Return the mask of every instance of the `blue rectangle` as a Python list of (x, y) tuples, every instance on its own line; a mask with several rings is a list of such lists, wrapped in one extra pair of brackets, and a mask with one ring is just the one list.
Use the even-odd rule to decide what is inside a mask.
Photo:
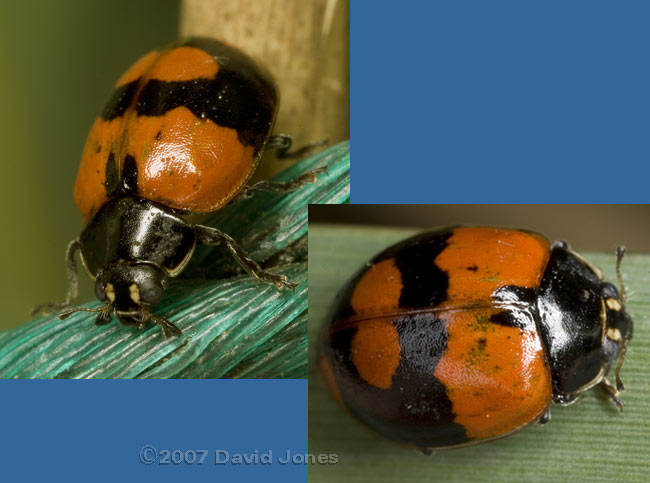
[[(210, 481), (261, 481), (304, 482), (307, 478), (307, 466), (301, 456), (307, 453), (307, 380), (111, 380), (91, 381), (59, 380), (55, 381), (1, 380), (0, 385), (0, 407), (3, 417), (0, 451), (4, 481), (47, 481), (53, 479), (71, 481)], [(288, 450), (295, 459), (283, 464)], [(241, 454), (241, 464), (235, 460)]]
[(481, 1), (352, 2), (351, 15), (351, 113), (353, 140), (352, 203), (598, 203), (647, 202), (650, 149), (650, 65), (648, 61), (650, 2), (636, 1)]

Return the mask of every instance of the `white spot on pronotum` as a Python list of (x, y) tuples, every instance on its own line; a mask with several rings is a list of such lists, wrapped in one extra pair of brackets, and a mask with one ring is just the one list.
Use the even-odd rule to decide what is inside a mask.
[(607, 331), (607, 337), (612, 340), (615, 341), (619, 341), (623, 339), (619, 330), (615, 328), (608, 328)]
[(109, 302), (114, 302), (115, 300), (115, 291), (114, 287), (112, 283), (107, 283), (105, 287), (105, 291), (107, 298), (111, 301)]
[(607, 298), (606, 301), (607, 306), (610, 310), (619, 311), (620, 311), (622, 307), (620, 303), (617, 299), (613, 298)]
[(139, 288), (137, 284), (134, 283), (129, 286), (130, 297), (135, 303), (139, 303), (140, 301), (140, 295)]

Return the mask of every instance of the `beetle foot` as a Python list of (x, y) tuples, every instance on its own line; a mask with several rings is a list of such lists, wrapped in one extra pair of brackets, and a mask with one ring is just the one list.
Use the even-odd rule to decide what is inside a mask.
[(165, 339), (169, 339), (175, 336), (182, 336), (182, 331), (178, 327), (168, 320), (162, 317), (158, 316), (148, 313), (147, 318), (160, 326), (163, 332)]
[(231, 205), (252, 197), (256, 192), (283, 193), (289, 193), (297, 190), (305, 185), (317, 182), (319, 175), (327, 173), (328, 169), (325, 165), (306, 172), (286, 182), (261, 181), (243, 188), (238, 195), (229, 202)]
[(106, 309), (99, 312), (97, 317), (95, 321), (95, 324), (99, 326), (104, 325), (106, 325), (112, 321), (111, 311), (110, 306), (107, 306)]
[(294, 290), (297, 285), (289, 280), (286, 276), (273, 274), (265, 271), (262, 271), (255, 274), (257, 278), (265, 282), (273, 284), (279, 289), (287, 288), (293, 290)]
[(68, 308), (74, 304), (78, 295), (78, 282), (76, 270), (75, 255), (80, 247), (79, 239), (75, 239), (70, 242), (67, 248), (66, 255), (66, 263), (68, 282), (68, 291), (66, 295), (66, 299), (62, 302), (54, 303), (46, 303), (38, 305), (31, 310), (31, 316), (35, 316), (40, 313), (46, 314)]
[(543, 425), (549, 422), (551, 418), (551, 415), (550, 408), (547, 408), (540, 416), (536, 422), (541, 425)]
[(618, 407), (619, 411), (623, 412), (622, 411), (624, 406), (621, 400), (618, 398), (619, 392), (616, 387), (612, 386), (606, 378), (604, 378), (599, 385), (602, 390), (607, 397)]
[(268, 150), (273, 149), (277, 149), (277, 157), (280, 159), (299, 159), (308, 155), (314, 152), (319, 148), (325, 146), (329, 143), (329, 139), (323, 139), (311, 142), (293, 151), (289, 151), (293, 143), (293, 139), (291, 136), (284, 134), (278, 134), (270, 137), (265, 148)]

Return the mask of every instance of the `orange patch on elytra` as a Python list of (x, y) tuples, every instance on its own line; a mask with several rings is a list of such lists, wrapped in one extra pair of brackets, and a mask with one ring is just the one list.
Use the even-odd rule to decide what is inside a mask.
[(155, 51), (152, 51), (141, 58), (120, 77), (115, 86), (118, 87), (139, 79), (150, 67), (159, 56), (159, 52)]
[[(524, 329), (500, 325), (490, 322), (490, 317), (500, 312), (500, 308), (484, 308), (459, 311), (450, 311), (440, 314), (447, 328), (448, 336), (447, 347), (434, 372), (436, 378), (444, 384), (455, 415), (455, 422), (463, 425), (470, 439), (489, 439), (507, 434), (534, 421), (549, 405), (552, 395), (550, 370), (531, 313), (527, 317), (529, 322)], [(517, 317), (525, 317), (525, 312), (519, 311)]]
[(390, 318), (382, 318), (358, 322), (357, 330), (352, 340), (350, 352), (355, 366), (360, 377), (369, 384), (382, 389), (390, 388), (393, 376), (400, 362), (400, 350), (399, 335)]
[(350, 304), (352, 309), (357, 315), (370, 314), (383, 314), (395, 312), (398, 308), (402, 287), (401, 273), (395, 265), (393, 257), (382, 261), (370, 267), (358, 282), (352, 295)]
[(115, 156), (117, 170), (120, 174), (126, 154), (134, 156), (138, 167), (137, 195), (162, 203), (173, 208), (195, 212), (212, 212), (226, 204), (241, 190), (253, 173), (257, 163), (254, 147), (241, 145), (236, 130), (219, 126), (207, 119), (200, 119), (185, 107), (178, 107), (161, 116), (138, 118), (137, 122), (128, 122), (128, 118), (118, 118), (111, 121), (97, 119), (91, 131), (85, 147), (74, 191), (75, 202), (87, 221), (108, 200), (104, 185), (107, 159), (111, 151)]
[(475, 228), (456, 228), (447, 242), (447, 246), (435, 260), (435, 264), (449, 275), (448, 298), (441, 306), (468, 304), (490, 301), (495, 290), (501, 287), (511, 285), (534, 288), (539, 286), (549, 256), (549, 243), (547, 239), (536, 233), (494, 228), (479, 227)]
[(152, 78), (164, 81), (186, 81), (198, 78), (213, 78), (218, 72), (219, 66), (213, 56), (202, 50), (194, 47), (185, 46), (179, 47), (163, 52), (147, 74), (147, 78)]
[(108, 198), (104, 184), (106, 179), (106, 165), (109, 153), (116, 150), (119, 146), (120, 134), (123, 120), (119, 118), (108, 121), (98, 118), (95, 122), (90, 132), (84, 148), (73, 192), (74, 201), (86, 221), (106, 202)]
[[(254, 171), (257, 162), (253, 146), (244, 146), (239, 140), (236, 130), (219, 126), (211, 121), (197, 117), (185, 107), (178, 107), (161, 116), (139, 118), (137, 123), (132, 123), (126, 136), (128, 140), (125, 152), (134, 155), (138, 166), (138, 195), (167, 205), (174, 208), (198, 212), (211, 212), (224, 205), (239, 192)], [(163, 136), (157, 136), (158, 132), (162, 132)]]

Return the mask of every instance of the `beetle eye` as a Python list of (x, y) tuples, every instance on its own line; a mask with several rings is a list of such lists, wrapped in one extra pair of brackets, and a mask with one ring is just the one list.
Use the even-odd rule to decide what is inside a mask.
[(615, 286), (610, 283), (604, 281), (601, 285), (601, 289), (603, 297), (603, 298), (607, 299), (608, 298), (619, 299), (620, 297), (619, 293)]
[(100, 301), (102, 302), (106, 302), (107, 298), (106, 289), (106, 284), (102, 282), (98, 281), (95, 285), (94, 289), (96, 298)]
[(140, 297), (143, 302), (150, 304), (156, 303), (161, 300), (164, 292), (162, 286), (154, 282), (149, 283), (145, 283), (140, 286)]

